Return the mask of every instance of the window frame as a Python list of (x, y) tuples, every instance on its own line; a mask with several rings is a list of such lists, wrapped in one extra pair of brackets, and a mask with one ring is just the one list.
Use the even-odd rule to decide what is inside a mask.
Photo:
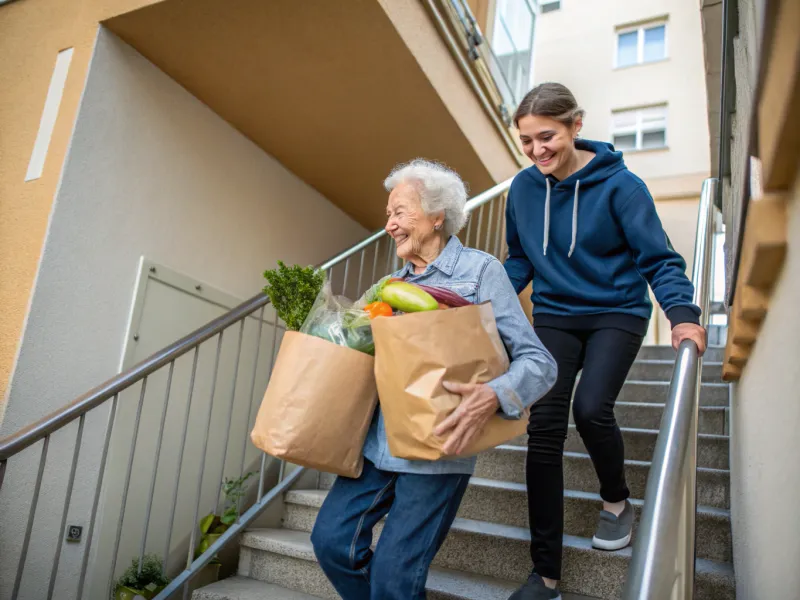
[[(658, 151), (669, 150), (669, 117), (668, 104), (665, 102), (651, 105), (617, 109), (611, 111), (610, 133), (609, 138), (615, 149), (624, 153)], [(643, 119), (646, 111), (654, 109), (663, 109), (662, 127), (645, 126)], [(664, 145), (644, 148), (642, 144), (644, 134), (664, 130)], [(633, 148), (619, 150), (616, 146), (614, 136), (629, 135), (635, 134), (635, 144)], [(615, 124), (616, 116), (621, 113), (635, 113), (635, 122), (633, 126), (621, 127), (617, 128)]]
[[(657, 19), (631, 25), (616, 27), (615, 32), (614, 57), (614, 69), (621, 69), (655, 63), (669, 59), (669, 33), (668, 20), (666, 17)], [(656, 27), (664, 27), (664, 55), (658, 59), (648, 60), (644, 60), (645, 36), (645, 30), (658, 28)], [(635, 62), (628, 64), (619, 64), (619, 41), (621, 35), (627, 34), (637, 32), (637, 53)]]

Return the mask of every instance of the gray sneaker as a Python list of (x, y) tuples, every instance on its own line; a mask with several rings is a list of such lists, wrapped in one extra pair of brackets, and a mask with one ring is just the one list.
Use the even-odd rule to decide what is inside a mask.
[(561, 600), (562, 598), (559, 592), (546, 586), (542, 578), (533, 571), (529, 577), (527, 582), (517, 590), (510, 596), (509, 600)]
[(596, 532), (592, 540), (593, 547), (604, 550), (613, 551), (622, 549), (630, 544), (634, 517), (634, 512), (631, 504), (626, 499), (624, 509), (620, 515), (616, 517), (613, 513), (603, 510), (600, 513), (598, 526)]

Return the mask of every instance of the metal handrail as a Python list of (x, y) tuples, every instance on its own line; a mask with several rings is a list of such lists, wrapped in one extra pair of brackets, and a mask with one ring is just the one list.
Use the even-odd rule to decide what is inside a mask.
[[(268, 298), (262, 293), (245, 302), (43, 418), (0, 441), (0, 492), (4, 492), (3, 481), (8, 460), (38, 442), (42, 441), (37, 473), (11, 597), (18, 595), (26, 563), (52, 434), (78, 419), (78, 426), (57, 541), (60, 550), (78, 463), (87, 413), (110, 400), (110, 409), (107, 416), (98, 476), (94, 491), (78, 585), (78, 597), (82, 595), (112, 434), (123, 402), (130, 402), (122, 393), (141, 382), (125, 479), (122, 483), (122, 499), (110, 572), (111, 579), (116, 566), (139, 428), (148, 379), (160, 369), (168, 367), (169, 372), (161, 416), (143, 533), (138, 552), (140, 560), (144, 556), (156, 477), (170, 394), (170, 384), (177, 359), (194, 350), (187, 404), (181, 427), (183, 431), (177, 459), (178, 469), (174, 487), (164, 555), (164, 569), (170, 550), (182, 460), (201, 344), (216, 337), (216, 357), (211, 386), (211, 398), (206, 415), (204, 449), (208, 441), (214, 395), (216, 390), (223, 333), (238, 323), (238, 344), (225, 438), (225, 452), (228, 446), (245, 321), (254, 313), (259, 312), (257, 341), (247, 416), (252, 414), (261, 335)], [(189, 543), (186, 567), (157, 598), (162, 599), (188, 583), (216, 554), (222, 547), (229, 543), (301, 475), (303, 469), (296, 469), (286, 480), (280, 475), (278, 483), (265, 494), (266, 455), (262, 454), (255, 502), (223, 535), (200, 556), (193, 558), (197, 530), (193, 528)], [(465, 242), (468, 246), (474, 230), (474, 245), (500, 257), (504, 239), (504, 193), (510, 188), (512, 177), (469, 199), (465, 208), (467, 213), (478, 211), (477, 228), (471, 218), (465, 232)], [(389, 234), (381, 230), (320, 265), (333, 283), (336, 268), (343, 264), (345, 269), (340, 293), (346, 294), (350, 280), (348, 273), (358, 277), (357, 295), (362, 291), (362, 284), (371, 285), (377, 273), (381, 242)], [(206, 451), (201, 456), (197, 492), (194, 502), (194, 523), (199, 515)], [(386, 274), (397, 268), (397, 258), (390, 244), (382, 250), (387, 262), (382, 268)], [(57, 549), (50, 572), (48, 600), (53, 596), (60, 555)], [(279, 322), (266, 322), (273, 329), (270, 371), (274, 362)], [(243, 437), (241, 470), (243, 475), (247, 435)], [(365, 264), (366, 251), (372, 249), (372, 267)], [(359, 265), (357, 273), (350, 273), (352, 259)], [(224, 476), (224, 459), (219, 480)], [(483, 218), (488, 204), (488, 219)]]
[[(80, 396), (68, 404), (0, 441), (0, 465), (10, 457), (68, 424), (90, 410), (100, 405), (155, 371), (182, 356), (243, 318), (248, 316), (269, 303), (269, 299), (265, 294), (260, 293), (196, 330), (90, 391)], [(328, 271), (388, 235), (384, 229), (379, 231), (318, 266), (320, 270)], [(470, 213), (509, 189), (512, 177), (469, 199), (464, 210)]]
[[(664, 413), (649, 473), (644, 505), (623, 596), (624, 600), (690, 600), (693, 596), (695, 565), (695, 534), (698, 413), (702, 368), (702, 359), (694, 342), (686, 339), (679, 347)], [(711, 288), (710, 276), (713, 259), (713, 219), (718, 180), (710, 177), (704, 181), (699, 204), (692, 278), (695, 304), (702, 308), (701, 324), (707, 326)]]

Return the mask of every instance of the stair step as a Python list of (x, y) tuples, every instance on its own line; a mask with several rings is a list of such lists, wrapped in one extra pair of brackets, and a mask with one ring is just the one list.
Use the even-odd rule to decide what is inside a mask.
[[(665, 404), (645, 402), (622, 402), (618, 401), (615, 406), (614, 413), (619, 426), (621, 427), (660, 430)], [(727, 429), (727, 407), (718, 407), (700, 406), (699, 411), (698, 432), (702, 433), (724, 435)], [(574, 423), (574, 418), (571, 410), (568, 422)]]
[[(527, 529), (457, 518), (450, 533), (434, 562), (434, 573), (443, 568), (462, 575), (461, 581), (476, 576), (484, 582), (486, 577), (495, 584), (496, 593), (505, 592), (526, 579), (530, 570), (529, 535)], [(305, 593), (327, 598), (337, 597), (316, 563), (308, 533), (283, 529), (263, 529), (246, 532), (241, 539), (240, 575), (296, 589)], [(598, 598), (615, 598), (620, 596), (631, 554), (630, 548), (612, 553), (592, 549), (589, 539), (565, 535), (562, 589), (566, 592), (582, 594)], [(696, 593), (697, 600), (734, 598), (733, 573), (730, 565), (698, 558)], [(478, 595), (431, 589), (430, 599), (454, 598), (483, 599), (503, 596), (490, 596), (482, 589)]]
[[(701, 433), (698, 437), (698, 466), (720, 469), (729, 469), (729, 437), (725, 435), (718, 435)], [(622, 428), (621, 428), (625, 449), (625, 456), (633, 460), (651, 461), (659, 432), (655, 429)], [(565, 447), (566, 451), (582, 453), (587, 453), (585, 446), (574, 424), (570, 424)], [(514, 445), (526, 445), (526, 438), (518, 438), (514, 440)]]
[(245, 577), (236, 576), (221, 580), (194, 591), (192, 595), (192, 600), (319, 600), (319, 596), (313, 596), (299, 591), (288, 589), (284, 587)]
[[(526, 447), (510, 444), (485, 451), (479, 455), (475, 473), (475, 477), (518, 483), (525, 483), (525, 469)], [(730, 493), (729, 478), (729, 470), (704, 467), (699, 467), (697, 473), (698, 495), (698, 504), (720, 508), (729, 508)], [(600, 487), (589, 455), (581, 452), (564, 452), (564, 474), (565, 488), (580, 491), (595, 492)], [(650, 461), (626, 460), (626, 476), (628, 485), (633, 498), (644, 498), (644, 494)], [(329, 490), (336, 476), (323, 473), (320, 477), (320, 488)]]
[[(429, 598), (476, 600), (506, 600), (516, 589), (516, 584), (446, 569), (433, 568), (429, 573), (426, 588)], [(213, 583), (198, 590), (192, 595), (192, 600), (319, 600), (321, 596), (313, 595), (246, 577), (236, 576)], [(588, 598), (565, 594), (564, 600), (593, 600)], [(331, 591), (331, 598), (339, 598)]]
[[(522, 446), (502, 445), (482, 453), (478, 456), (475, 477), (519, 483), (525, 483), (525, 462), (527, 450)], [(712, 507), (729, 508), (730, 491), (729, 487), (729, 471), (721, 469), (698, 468), (697, 473), (698, 504)], [(598, 480), (589, 456), (583, 453), (564, 452), (564, 479), (565, 489), (593, 492), (598, 491)], [(644, 498), (646, 484), (650, 466), (650, 461), (626, 460), (626, 476), (629, 489), (633, 498)]]
[[(628, 375), (628, 379), (633, 380), (656, 381), (670, 381), (672, 377), (674, 366), (674, 360), (636, 360), (631, 368)], [(713, 382), (722, 383), (722, 362), (704, 362), (702, 376), (702, 381), (707, 382)]]
[[(676, 352), (671, 346), (665, 345), (651, 345), (642, 347), (638, 355), (638, 360), (669, 360), (674, 361), (676, 357)], [(709, 362), (723, 362), (724, 358), (724, 347), (720, 347), (711, 346), (707, 350), (703, 358)]]
[[(518, 588), (517, 584), (455, 571), (449, 569), (431, 568), (426, 585), (428, 598), (444, 600), (505, 600)], [(320, 600), (320, 596), (312, 595), (247, 577), (235, 576), (211, 584), (195, 591), (192, 596), (192, 600)], [(564, 593), (563, 600), (597, 600), (586, 596)]]
[[(729, 435), (699, 434), (698, 439), (698, 466), (720, 469), (729, 469)], [(642, 429), (621, 427), (625, 450), (625, 456), (633, 460), (651, 461), (659, 431), (656, 429)], [(565, 447), (565, 451), (587, 453), (585, 446), (574, 424), (569, 424)], [(519, 446), (527, 446), (527, 434), (513, 439), (509, 444)]]
[[(641, 402), (666, 403), (669, 389), (670, 381), (657, 382), (628, 379), (625, 383), (616, 402)], [(729, 406), (729, 385), (724, 383), (703, 383), (701, 387), (700, 406)]]
[[(524, 484), (503, 482), (473, 477), (459, 509), (458, 516), (467, 519), (491, 522), (518, 527), (528, 527), (526, 489)], [(728, 562), (732, 560), (732, 545), (730, 533), (730, 514), (727, 510), (709, 507), (699, 507), (696, 518), (697, 536), (697, 553), (699, 557)], [(565, 534), (581, 537), (592, 537), (603, 502), (598, 494), (568, 490), (565, 493), (564, 513), (565, 517)], [(310, 532), (327, 492), (323, 490), (293, 490), (286, 495), (284, 527)], [(633, 499), (632, 503), (636, 514), (636, 526), (640, 517), (643, 501)]]
[[(240, 575), (247, 572), (253, 579), (238, 577), (247, 581), (255, 581), (263, 585), (262, 581), (272, 581), (304, 591), (298, 599), (324, 598), (339, 599), (337, 595), (317, 564), (310, 541), (308, 532), (273, 529), (247, 531), (242, 540), (243, 557), (240, 561)], [(430, 571), (426, 585), (427, 597), (431, 600), (506, 600), (517, 587), (517, 583), (446, 568), (433, 567)], [(247, 596), (241, 600), (273, 598), (271, 596)], [(575, 596), (566, 596), (564, 600), (581, 600)], [(208, 600), (223, 600), (224, 597), (211, 596)], [(294, 596), (286, 596), (287, 600), (294, 600)], [(274, 597), (284, 599), (279, 594)]]

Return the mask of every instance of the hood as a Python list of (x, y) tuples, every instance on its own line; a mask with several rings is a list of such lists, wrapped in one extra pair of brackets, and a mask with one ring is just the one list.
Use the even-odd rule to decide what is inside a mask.
[(572, 237), (568, 257), (572, 257), (577, 241), (578, 223), (579, 193), (580, 189), (603, 183), (613, 175), (626, 168), (621, 152), (615, 151), (613, 146), (609, 143), (580, 139), (576, 139), (575, 144), (576, 148), (589, 151), (595, 153), (595, 157), (584, 167), (560, 182), (553, 175), (544, 176), (534, 164), (524, 171), (540, 184), (544, 185), (546, 189), (544, 212), (543, 252), (546, 257), (549, 242), (551, 187), (574, 187), (572, 219)]

